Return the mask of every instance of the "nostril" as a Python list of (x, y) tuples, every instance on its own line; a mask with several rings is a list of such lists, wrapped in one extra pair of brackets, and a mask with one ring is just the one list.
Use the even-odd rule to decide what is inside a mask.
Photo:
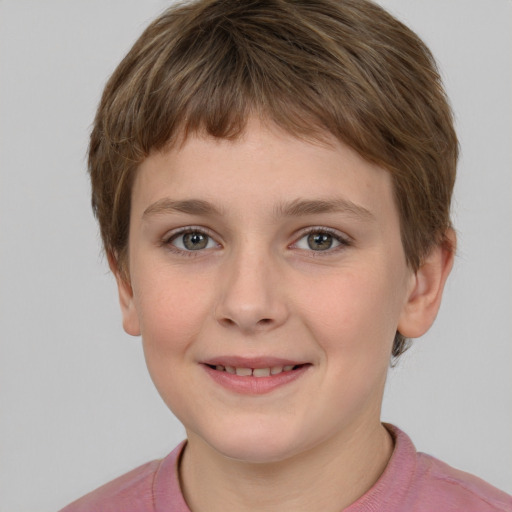
[(272, 320), (267, 318), (265, 318), (258, 321), (258, 325), (259, 325), (263, 326), (268, 324), (272, 322)]

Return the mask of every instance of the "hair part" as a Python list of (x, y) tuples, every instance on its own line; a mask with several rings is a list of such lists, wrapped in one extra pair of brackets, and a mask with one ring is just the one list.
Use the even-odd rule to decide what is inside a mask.
[[(219, 138), (235, 139), (242, 134), (249, 117), (255, 115), (295, 136), (317, 141), (330, 134), (354, 149), (364, 158), (390, 172), (400, 219), (401, 237), (408, 266), (417, 271), (426, 254), (436, 245), (449, 243), (445, 235), (450, 226), (450, 206), (458, 154), (458, 145), (451, 112), (434, 58), (418, 36), (376, 4), (365, 0), (200, 0), (174, 5), (150, 24), (117, 68), (106, 85), (96, 116), (89, 147), (89, 168), (92, 184), (92, 205), (99, 222), (105, 250), (115, 259), (120, 270), (127, 276), (127, 254), (132, 185), (138, 165), (151, 153), (185, 140), (189, 134), (200, 132)], [(408, 341), (397, 332), (392, 354), (396, 358), (408, 347)]]

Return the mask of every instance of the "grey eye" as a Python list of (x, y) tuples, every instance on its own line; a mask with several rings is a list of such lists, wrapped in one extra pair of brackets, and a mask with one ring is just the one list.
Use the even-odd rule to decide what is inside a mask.
[(201, 232), (195, 231), (179, 234), (177, 237), (173, 239), (171, 243), (176, 247), (182, 250), (189, 251), (195, 251), (215, 247), (215, 242), (207, 235)]
[(321, 251), (329, 249), (332, 247), (334, 241), (333, 236), (327, 233), (312, 233), (308, 235), (307, 240), (308, 247), (313, 250)]
[(335, 248), (341, 245), (342, 242), (335, 236), (327, 232), (318, 231), (314, 231), (304, 235), (301, 239), (296, 242), (295, 246), (299, 249), (317, 251), (315, 252), (326, 251)]

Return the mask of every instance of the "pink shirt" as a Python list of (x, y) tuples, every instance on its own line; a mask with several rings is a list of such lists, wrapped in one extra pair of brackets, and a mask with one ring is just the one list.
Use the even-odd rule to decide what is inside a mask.
[[(344, 510), (348, 512), (512, 512), (512, 497), (478, 478), (467, 473), (457, 470), (426, 454), (418, 453), (407, 435), (392, 425), (386, 425), (395, 441), (394, 451), (386, 469), (374, 486), (353, 504)], [(185, 442), (181, 444), (165, 458), (147, 463), (112, 481), (64, 508), (62, 512), (191, 512), (184, 500), (179, 484), (177, 464)]]

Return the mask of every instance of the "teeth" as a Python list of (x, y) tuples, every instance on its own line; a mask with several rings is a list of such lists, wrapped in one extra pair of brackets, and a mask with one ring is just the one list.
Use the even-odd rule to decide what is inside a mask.
[(258, 377), (263, 377), (270, 376), (271, 370), (270, 368), (259, 368), (257, 369), (253, 369), (252, 374), (253, 376)]
[(254, 368), (256, 369), (242, 367), (238, 368), (232, 367), (230, 366), (216, 365), (215, 368), (218, 371), (225, 371), (230, 374), (235, 374), (239, 376), (243, 376), (266, 377), (272, 375), (276, 375), (283, 372), (288, 372), (292, 370), (296, 366), (294, 365), (277, 366), (266, 368)]

